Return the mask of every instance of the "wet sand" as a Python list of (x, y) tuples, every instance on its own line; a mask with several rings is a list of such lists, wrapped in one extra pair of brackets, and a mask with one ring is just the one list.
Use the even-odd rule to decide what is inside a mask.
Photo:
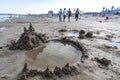
[[(21, 71), (25, 62), (27, 62), (27, 58), (26, 53), (29, 51), (22, 50), (24, 51), (19, 50), (11, 51), (7, 49), (6, 45), (9, 44), (11, 40), (18, 40), (22, 32), (24, 27), (29, 27), (29, 23), (31, 22), (37, 33), (38, 32), (45, 33), (49, 38), (50, 39), (57, 39), (68, 35), (70, 38), (79, 42), (82, 43), (87, 50), (87, 55), (88, 53), (89, 58), (84, 61), (84, 63), (78, 62), (77, 61), (76, 65), (81, 73), (79, 74), (81, 75), (73, 76), (67, 76), (62, 78), (58, 78), (58, 80), (119, 80), (120, 78), (120, 46), (119, 48), (120, 40), (120, 23), (119, 25), (120, 20), (120, 16), (115, 16), (112, 15), (108, 21), (104, 20), (106, 18), (102, 17), (94, 17), (86, 15), (84, 15), (76, 22), (73, 16), (71, 19), (71, 22), (69, 22), (68, 23), (67, 18), (65, 22), (59, 22), (57, 17), (36, 16), (32, 16), (21, 18), (12, 18), (11, 20), (4, 22), (0, 22), (0, 28), (3, 27), (7, 28), (3, 31), (0, 31), (0, 76), (0, 80), (15, 80), (16, 77)], [(80, 39), (75, 36), (72, 34), (73, 37), (70, 37), (69, 31), (70, 33), (72, 30), (76, 30), (80, 31), (81, 30), (85, 30), (86, 32), (90, 31), (93, 32), (93, 38)], [(102, 68), (98, 65), (101, 65), (95, 61), (94, 58), (95, 57), (102, 58), (104, 57), (111, 61), (111, 63), (108, 68)], [(68, 31), (59, 33), (58, 31), (62, 29), (66, 29)], [(39, 80), (38, 77), (33, 78), (35, 79), (29, 79), (32, 80)], [(32, 68), (32, 66), (29, 67)]]

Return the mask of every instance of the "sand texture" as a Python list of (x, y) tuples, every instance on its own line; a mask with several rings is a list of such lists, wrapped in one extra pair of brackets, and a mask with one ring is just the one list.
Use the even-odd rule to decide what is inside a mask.
[[(24, 66), (25, 63), (29, 63), (28, 64), (29, 69), (33, 69), (42, 70), (46, 69), (47, 65), (51, 66), (50, 70), (51, 69), (56, 65), (51, 65), (53, 64), (57, 64), (61, 66), (67, 64), (65, 63), (71, 62), (70, 65), (75, 65), (80, 73), (79, 75), (72, 76), (68, 75), (60, 78), (55, 78), (54, 80), (120, 80), (120, 16), (114, 15), (109, 15), (110, 19), (106, 21), (104, 17), (94, 16), (94, 17), (90, 15), (85, 15), (81, 16), (79, 20), (75, 21), (74, 17), (71, 17), (71, 21), (69, 23), (67, 19), (67, 17), (65, 22), (60, 22), (58, 21), (58, 17), (51, 17), (44, 15), (40, 15), (42, 16), (27, 16), (23, 18), (12, 18), (9, 20), (4, 22), (0, 22), (0, 28), (5, 29), (2, 31), (0, 31), (0, 80), (17, 80), (17, 77), (22, 70)], [(57, 43), (53, 46), (48, 43), (48, 47), (43, 48), (47, 50), (39, 50), (39, 48), (35, 48), (36, 52), (34, 54), (34, 51), (30, 50), (9, 50), (8, 48), (8, 44), (10, 44), (11, 40), (13, 40), (17, 41), (21, 35), (24, 31), (24, 27), (28, 28), (30, 23), (32, 23), (33, 27), (34, 27), (36, 32), (41, 33), (46, 35), (48, 40), (57, 39), (59, 39), (65, 37), (65, 36), (72, 40), (76, 41), (80, 43), (86, 48), (86, 53), (87, 51), (88, 58), (83, 61), (84, 62), (78, 61), (78, 57), (79, 51), (75, 50), (73, 47)], [(90, 38), (86, 38), (86, 37), (82, 39), (78, 38), (79, 34), (78, 34), (80, 30), (84, 30), (86, 35), (87, 32), (92, 32), (94, 37)], [(96, 61), (95, 57), (99, 58), (100, 59), (105, 58), (111, 61), (111, 63), (107, 67), (103, 65)], [(53, 79), (49, 78), (51, 79), (41, 78), (40, 76), (36, 76), (25, 80), (53, 80)], [(39, 46), (42, 47), (44, 46)], [(65, 48), (63, 47), (66, 46)], [(41, 61), (44, 60), (43, 62)]]

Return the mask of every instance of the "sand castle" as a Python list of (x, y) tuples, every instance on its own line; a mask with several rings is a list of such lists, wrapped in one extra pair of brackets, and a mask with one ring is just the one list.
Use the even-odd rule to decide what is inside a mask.
[(24, 28), (24, 31), (21, 35), (17, 42), (13, 40), (11, 41), (11, 45), (9, 47), (10, 50), (18, 50), (16, 49), (25, 50), (30, 50), (36, 47), (40, 46), (40, 44), (45, 42), (45, 35), (44, 35), (40, 33), (38, 34), (36, 33), (34, 28), (30, 22), (29, 28), (27, 30), (25, 26)]
[(36, 76), (40, 76), (44, 78), (45, 79), (52, 78), (53, 79), (57, 77), (62, 77), (67, 75), (71, 75), (72, 76), (80, 74), (80, 73), (75, 66), (69, 66), (69, 63), (68, 63), (63, 67), (61, 68), (56, 66), (52, 72), (47, 66), (46, 70), (42, 71), (34, 70), (30, 69), (32, 70), (28, 69), (27, 62), (26, 64), (25, 62), (24, 67), (22, 71), (19, 75), (17, 80), (28, 80), (28, 79)]

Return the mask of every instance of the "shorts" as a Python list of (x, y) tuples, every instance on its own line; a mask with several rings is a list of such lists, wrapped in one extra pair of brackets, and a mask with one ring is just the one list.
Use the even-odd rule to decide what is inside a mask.
[(63, 19), (67, 18), (66, 17), (66, 15), (63, 15)]
[(68, 14), (68, 17), (72, 16), (70, 15), (72, 14)]
[(75, 14), (75, 18), (79, 19), (78, 18), (78, 14)]

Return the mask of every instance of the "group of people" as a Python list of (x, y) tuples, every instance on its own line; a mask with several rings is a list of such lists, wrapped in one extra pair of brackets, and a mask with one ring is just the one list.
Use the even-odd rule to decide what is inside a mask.
[[(60, 23), (63, 19), (63, 23), (68, 15), (68, 20), (70, 23), (70, 18), (72, 14), (70, 7), (67, 11), (65, 7), (64, 9), (63, 12), (61, 8), (58, 14)], [(77, 22), (78, 18), (78, 17), (80, 13), (79, 8), (77, 8), (77, 10), (75, 12), (75, 19)]]

